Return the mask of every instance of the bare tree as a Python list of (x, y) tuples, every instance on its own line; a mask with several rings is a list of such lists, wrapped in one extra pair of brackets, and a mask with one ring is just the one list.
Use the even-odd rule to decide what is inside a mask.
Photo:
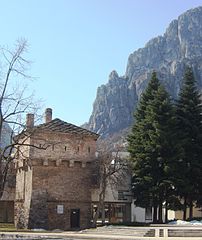
[(119, 150), (113, 151), (115, 152), (109, 152), (105, 147), (103, 148), (102, 146), (102, 150), (98, 152), (97, 160), (95, 161), (94, 168), (93, 170), (97, 177), (98, 186), (99, 192), (97, 208), (95, 213), (93, 217), (93, 226), (96, 226), (99, 214), (101, 211), (102, 219), (102, 224), (106, 223), (105, 222), (105, 200), (107, 187), (110, 187), (112, 190), (115, 189), (124, 182), (130, 172), (130, 168), (128, 160), (126, 158), (122, 158)]
[(37, 113), (39, 106), (39, 102), (34, 101), (34, 95), (29, 93), (27, 86), (27, 80), (32, 78), (26, 73), (28, 72), (30, 63), (24, 56), (27, 50), (27, 44), (26, 40), (18, 40), (14, 50), (10, 50), (9, 48), (1, 47), (0, 50), (0, 199), (3, 195), (9, 168), (12, 162), (15, 157), (15, 154), (19, 154), (17, 150), (17, 146), (24, 144), (27, 142), (19, 142), (19, 138), (14, 137), (21, 132), (26, 129), (25, 118), (26, 113)]

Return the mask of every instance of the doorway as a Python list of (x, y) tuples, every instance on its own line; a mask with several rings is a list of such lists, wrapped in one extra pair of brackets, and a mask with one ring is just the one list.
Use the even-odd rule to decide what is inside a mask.
[(70, 222), (71, 229), (72, 228), (80, 228), (80, 209), (71, 209)]

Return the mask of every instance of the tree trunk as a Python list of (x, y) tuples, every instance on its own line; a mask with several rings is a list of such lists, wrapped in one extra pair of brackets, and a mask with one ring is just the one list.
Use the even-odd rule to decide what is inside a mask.
[(93, 227), (96, 227), (99, 214), (100, 208), (100, 203), (98, 203), (97, 210), (95, 213), (95, 215), (93, 217)]
[(193, 202), (191, 200), (189, 207), (189, 220), (192, 220), (193, 216)]
[(93, 218), (93, 227), (96, 227), (99, 214), (100, 210), (101, 210), (102, 215), (102, 223), (104, 224), (103, 222), (105, 222), (105, 215), (104, 213), (105, 209), (104, 204), (105, 206), (105, 200), (106, 184), (106, 180), (104, 180), (106, 179), (102, 180), (101, 191), (99, 195), (98, 206), (97, 205), (97, 210)]
[(111, 223), (111, 204), (109, 204), (109, 211), (108, 209), (109, 213), (109, 223)]
[(106, 185), (106, 181), (104, 181), (103, 185), (103, 189), (102, 202), (102, 206), (101, 204), (102, 210), (102, 225), (106, 224), (105, 223), (105, 199)]
[(158, 210), (158, 221), (159, 223), (163, 223), (162, 214), (162, 203), (160, 202)]
[(184, 200), (183, 213), (183, 219), (185, 222), (187, 218), (186, 214), (187, 206), (187, 201), (186, 196)]
[(102, 203), (103, 199), (102, 201), (103, 197), (103, 192), (101, 191), (99, 195), (98, 205), (97, 206), (97, 210), (94, 216), (93, 217), (93, 227), (96, 227), (98, 218), (99, 216), (100, 209), (102, 209)]
[(165, 207), (165, 223), (168, 223), (168, 204), (166, 200)]
[(153, 209), (153, 223), (157, 223), (157, 206), (154, 206)]
[(102, 225), (106, 224), (105, 223), (105, 205), (103, 201), (101, 212), (102, 218)]

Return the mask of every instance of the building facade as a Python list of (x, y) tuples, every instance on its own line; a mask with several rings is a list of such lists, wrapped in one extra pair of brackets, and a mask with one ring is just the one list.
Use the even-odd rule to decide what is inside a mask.
[[(66, 230), (87, 228), (91, 226), (93, 211), (98, 206), (99, 186), (95, 186), (94, 181), (95, 175), (92, 170), (95, 163), (96, 156), (96, 142), (98, 135), (94, 133), (63, 121), (59, 119), (52, 119), (52, 109), (47, 109), (45, 115), (45, 123), (34, 127), (34, 115), (30, 114), (27, 115), (27, 126), (26, 131), (19, 136), (19, 145), (17, 157), (15, 161), (15, 169), (13, 165), (9, 173), (8, 178), (3, 196), (0, 202), (0, 222), (14, 222), (17, 228), (29, 228), (62, 229)], [(106, 190), (105, 205), (105, 216), (106, 222), (114, 223), (127, 222), (152, 222), (152, 208), (145, 209), (135, 206), (132, 196), (131, 190), (131, 177), (129, 173), (117, 186), (108, 185)], [(169, 210), (169, 219), (182, 219), (182, 214), (180, 211), (174, 212)], [(194, 216), (201, 216), (201, 211), (194, 208)], [(128, 157), (128, 153), (124, 152), (120, 152), (123, 159)]]
[(3, 195), (0, 201), (0, 224), (1, 222), (6, 223), (13, 223), (14, 219), (14, 205), (15, 195), (16, 177), (16, 171), (13, 163), (11, 163), (10, 166), (7, 176), (7, 181), (4, 190)]
[[(132, 201), (131, 182), (131, 173), (128, 167), (118, 167), (119, 170), (115, 173), (115, 180), (110, 181), (110, 176), (108, 180), (105, 193), (105, 198), (104, 202), (105, 208), (105, 222), (110, 223), (126, 223), (131, 222), (131, 205)], [(120, 162), (117, 163), (117, 165), (123, 166), (127, 164), (128, 153), (119, 151), (117, 152), (112, 152), (111, 164), (113, 165), (113, 156), (119, 159)], [(92, 194), (92, 206), (94, 215), (97, 210), (99, 199), (99, 195), (102, 190), (99, 185), (98, 187), (93, 189)], [(102, 214), (100, 211), (98, 221), (102, 221)]]
[(29, 228), (62, 229), (66, 230), (71, 229), (86, 228), (90, 226), (91, 216), (91, 195), (92, 177), (91, 167), (92, 163), (95, 159), (96, 142), (98, 135), (84, 129), (57, 119), (52, 120), (52, 109), (47, 109), (45, 115), (45, 123), (34, 127), (34, 117), (31, 113), (27, 117), (27, 131), (21, 135), (19, 140), (23, 142), (23, 146), (19, 146), (19, 153), (16, 162), (16, 180), (15, 213), (15, 225), (19, 228)]

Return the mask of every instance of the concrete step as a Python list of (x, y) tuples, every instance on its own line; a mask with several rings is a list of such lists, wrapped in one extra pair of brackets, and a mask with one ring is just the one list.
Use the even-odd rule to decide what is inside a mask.
[(155, 229), (149, 229), (144, 235), (144, 237), (154, 237), (155, 235)]
[(168, 229), (168, 236), (171, 237), (202, 237), (202, 229)]
[(155, 230), (153, 229), (143, 228), (125, 227), (99, 227), (95, 229), (89, 229), (84, 231), (85, 233), (90, 234), (95, 233), (101, 235), (104, 233), (106, 234), (119, 235), (131, 236), (138, 237), (148, 236), (151, 237), (155, 235)]

